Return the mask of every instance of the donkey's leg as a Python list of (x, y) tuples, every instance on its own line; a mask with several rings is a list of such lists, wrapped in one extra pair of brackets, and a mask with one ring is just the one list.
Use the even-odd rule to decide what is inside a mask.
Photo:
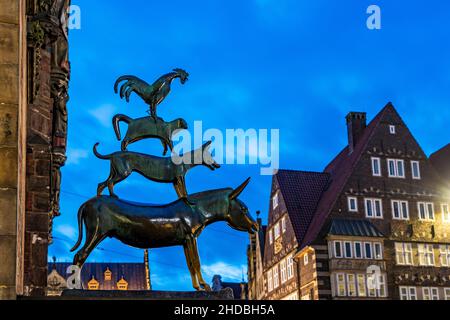
[(198, 252), (197, 239), (195, 238), (194, 237), (192, 242), (193, 244), (193, 248), (194, 264), (196, 271), (199, 283), (206, 291), (211, 291), (211, 289), (207, 282), (204, 279), (202, 275), (201, 269), (201, 265), (199, 256)]
[(189, 238), (186, 243), (183, 247), (184, 247), (185, 255), (187, 264), (191, 275), (192, 283), (193, 287), (198, 291), (202, 290), (201, 289), (197, 279), (196, 270), (194, 266), (194, 263), (192, 253), (192, 248), (191, 241)]

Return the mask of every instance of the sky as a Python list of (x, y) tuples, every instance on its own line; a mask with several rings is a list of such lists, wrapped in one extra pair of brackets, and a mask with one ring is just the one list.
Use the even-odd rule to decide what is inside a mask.
[[(190, 73), (190, 80), (183, 86), (174, 81), (172, 92), (158, 108), (158, 115), (167, 120), (183, 117), (192, 129), (194, 121), (203, 121), (203, 128), (232, 129), (280, 129), (280, 168), (320, 172), (347, 143), (345, 116), (349, 111), (365, 111), (370, 121), (390, 100), (428, 156), (450, 142), (448, 125), (450, 117), (450, 2), (441, 0), (413, 1), (352, 0), (346, 1), (254, 0), (155, 1), (151, 0), (121, 1), (115, 0), (103, 1), (72, 0), (81, 8), (81, 30), (70, 30), (70, 56), (72, 71), (70, 87), (68, 149), (68, 159), (63, 171), (61, 203), (62, 216), (55, 219), (54, 232), (55, 241), (49, 249), (49, 257), (56, 256), (58, 261), (71, 261), (73, 256), (69, 251), (78, 236), (76, 214), (81, 204), (96, 194), (97, 184), (107, 179), (110, 163), (94, 157), (91, 146), (100, 141), (99, 151), (104, 154), (119, 151), (120, 142), (116, 140), (110, 120), (117, 113), (124, 113), (134, 118), (146, 116), (147, 106), (136, 95), (127, 103), (114, 94), (113, 85), (118, 77), (125, 74), (135, 75), (150, 82), (177, 67), (185, 69)], [(207, 228), (199, 239), (199, 249), (204, 277), (209, 280), (218, 273), (227, 281), (240, 281), (246, 275), (248, 235), (232, 230), (222, 222)], [(263, 221), (267, 220), (272, 176), (261, 176), (259, 165), (225, 165), (214, 173), (206, 168), (196, 168), (187, 175), (187, 187), (189, 193), (225, 187), (235, 187), (251, 176), (252, 182), (240, 197), (254, 215), (261, 209)], [(153, 287), (159, 290), (193, 290), (182, 247), (150, 250), (151, 272)], [(134, 174), (128, 180), (116, 186), (115, 191), (123, 199), (148, 203), (167, 204), (177, 199), (172, 185), (156, 184)], [(143, 251), (132, 248), (108, 238), (91, 255), (88, 262), (138, 262), (143, 260)], [(381, 30), (369, 30), (366, 26), (368, 5), (377, 4), (381, 10)], [(128, 149), (153, 154), (162, 153), (159, 141), (150, 140), (134, 144)]]

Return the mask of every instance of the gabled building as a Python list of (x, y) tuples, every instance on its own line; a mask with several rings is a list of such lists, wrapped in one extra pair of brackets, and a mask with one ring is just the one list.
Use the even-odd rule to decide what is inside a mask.
[(258, 217), (257, 220), (259, 227), (259, 231), (255, 234), (250, 234), (250, 243), (247, 249), (248, 267), (248, 272), (247, 276), (248, 280), (248, 295), (249, 300), (261, 300), (265, 298), (266, 292), (266, 286), (264, 274), (263, 260), (264, 258), (264, 247), (266, 232), (267, 227), (262, 224), (262, 220), (259, 216), (259, 212), (257, 212)]
[(296, 298), (301, 299), (450, 299), (450, 190), (446, 180), (441, 178), (393, 106), (389, 102), (370, 123), (366, 123), (366, 113), (352, 111), (347, 117), (348, 144), (331, 162), (323, 172), (310, 172), (281, 170), (273, 178), (271, 199), (264, 257), (268, 299)]

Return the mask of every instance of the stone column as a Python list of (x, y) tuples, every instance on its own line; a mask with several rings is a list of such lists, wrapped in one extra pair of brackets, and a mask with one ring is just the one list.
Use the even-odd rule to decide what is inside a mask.
[(26, 60), (24, 52), (25, 16), (24, 0), (0, 0), (0, 133), (0, 251), (1, 255), (0, 272), (0, 299), (15, 299), (17, 295), (22, 293), (22, 280), (21, 271), (23, 267), (22, 251), (23, 247), (23, 234), (22, 230), (24, 214), (24, 183), (25, 161), (23, 156), (24, 152), (25, 126), (26, 90)]

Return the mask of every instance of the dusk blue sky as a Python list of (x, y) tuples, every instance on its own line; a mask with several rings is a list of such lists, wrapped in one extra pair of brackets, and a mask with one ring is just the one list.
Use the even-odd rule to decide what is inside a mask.
[[(160, 117), (170, 120), (180, 117), (186, 119), (191, 127), (196, 120), (203, 120), (203, 128), (255, 128), (280, 129), (280, 168), (319, 171), (346, 145), (345, 115), (350, 111), (366, 111), (370, 120), (388, 101), (392, 102), (428, 156), (449, 142), (450, 96), (450, 2), (441, 0), (413, 1), (356, 0), (352, 1), (253, 0), (163, 1), (100, 1), (72, 0), (73, 4), (80, 6), (82, 15), (81, 30), (70, 30), (70, 55), (72, 74), (70, 86), (68, 160), (64, 168), (61, 200), (62, 216), (56, 219), (54, 229), (55, 242), (50, 248), (49, 257), (56, 256), (59, 261), (71, 261), (73, 256), (69, 252), (78, 235), (76, 217), (79, 206), (96, 193), (97, 184), (105, 180), (109, 173), (109, 163), (95, 158), (91, 152), (93, 144), (100, 141), (100, 153), (119, 151), (120, 142), (116, 141), (110, 118), (117, 113), (124, 113), (134, 117), (146, 116), (147, 106), (135, 95), (128, 104), (113, 93), (114, 80), (124, 74), (134, 74), (150, 82), (176, 67), (184, 68), (192, 75), (184, 87), (175, 81), (171, 95), (158, 108)], [(230, 229), (225, 223), (208, 227), (199, 239), (199, 248), (205, 277), (210, 280), (217, 272), (227, 281), (239, 281), (246, 270), (246, 249), (249, 236)], [(260, 176), (260, 166), (226, 165), (214, 172), (204, 168), (197, 168), (187, 175), (187, 186), (190, 193), (222, 187), (235, 187), (251, 176), (252, 182), (240, 198), (247, 204), (253, 214), (260, 209), (266, 222), (272, 176)], [(154, 250), (150, 252), (152, 279), (155, 290), (192, 290), (182, 247)], [(117, 195), (128, 200), (164, 204), (177, 199), (172, 186), (155, 184), (136, 174), (116, 187)], [(105, 240), (90, 257), (89, 262), (127, 261), (142, 261), (144, 253), (113, 240)], [(373, 3), (379, 5), (382, 11), (382, 30), (368, 30), (366, 26), (366, 8)], [(130, 150), (160, 154), (161, 148), (159, 141), (145, 141), (131, 146)]]

